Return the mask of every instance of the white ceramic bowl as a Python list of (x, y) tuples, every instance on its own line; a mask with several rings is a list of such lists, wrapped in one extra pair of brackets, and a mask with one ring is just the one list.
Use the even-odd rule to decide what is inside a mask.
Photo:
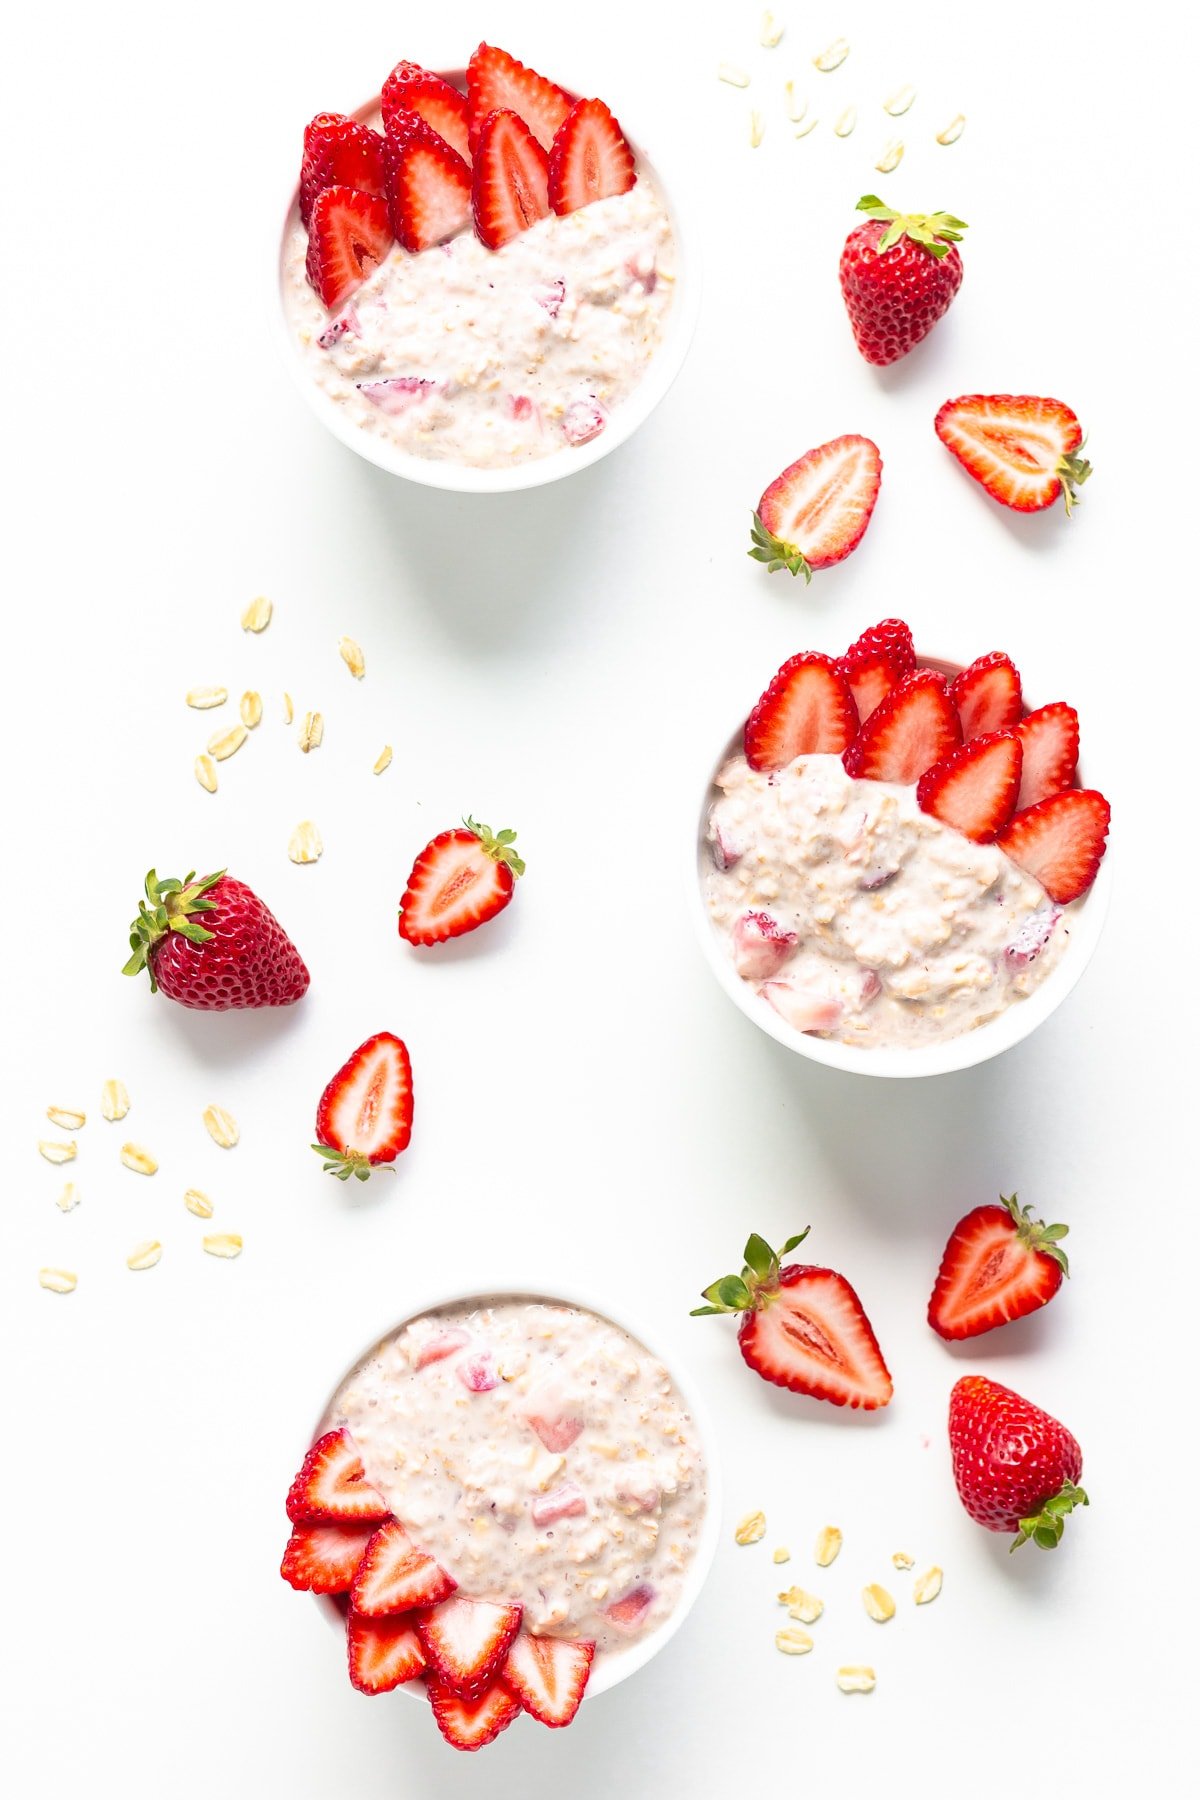
[[(449, 1307), (468, 1307), (498, 1300), (522, 1299), (537, 1303), (571, 1306), (593, 1314), (628, 1333), (667, 1367), (673, 1383), (694, 1422), (706, 1472), (706, 1507), (701, 1531), (677, 1606), (657, 1629), (619, 1653), (598, 1659), (585, 1692), (585, 1700), (608, 1691), (645, 1666), (678, 1631), (695, 1603), (711, 1569), (719, 1537), (721, 1518), (721, 1478), (714, 1456), (715, 1439), (707, 1413), (691, 1377), (681, 1374), (677, 1360), (661, 1357), (639, 1323), (605, 1305), (601, 1307), (589, 1299), (555, 1289), (555, 1293), (504, 1286), (483, 1293), (442, 1295), (412, 1310), (372, 1338), (346, 1366), (313, 1424), (310, 1443), (318, 1438), (337, 1393), (354, 1369), (377, 1347), (420, 1316)], [(335, 1597), (316, 1596), (321, 1609), (344, 1635), (345, 1613)], [(424, 1688), (415, 1680), (393, 1691), (424, 1699)]]
[[(855, 1046), (802, 1033), (792, 1027), (739, 976), (708, 916), (700, 880), (711, 859), (705, 835), (716, 775), (727, 760), (742, 751), (744, 718), (729, 736), (708, 775), (697, 822), (688, 830), (687, 877), (690, 905), (704, 959), (721, 987), (750, 1020), (775, 1040), (812, 1061), (857, 1074), (888, 1078), (910, 1078), (944, 1074), (981, 1064), (1023, 1040), (1057, 1009), (1077, 983), (1096, 949), (1108, 909), (1111, 883), (1111, 848), (1103, 860), (1092, 888), (1074, 907), (1070, 942), (1055, 968), (1028, 997), (1015, 1002), (992, 1020), (943, 1042), (911, 1048)], [(918, 654), (918, 663), (953, 676), (966, 664)], [(1080, 786), (1089, 786), (1085, 739), (1078, 777)], [(1039, 682), (1032, 691), (1046, 691), (1046, 684)]]
[[(287, 367), (308, 405), (330, 432), (367, 461), (409, 481), (449, 491), (491, 493), (525, 490), (556, 481), (596, 463), (628, 439), (653, 411), (675, 381), (690, 346), (698, 316), (700, 284), (696, 234), (688, 224), (681, 188), (659, 158), (652, 159), (632, 135), (628, 137), (640, 169), (650, 174), (667, 205), (672, 222), (678, 262), (675, 291), (662, 342), (637, 389), (613, 411), (602, 434), (577, 448), (568, 444), (546, 456), (499, 468), (481, 468), (418, 457), (380, 440), (345, 416), (343, 409), (313, 382), (289, 326), (284, 300), (283, 273), (287, 243), (298, 222), (298, 183), (293, 189), (285, 216), (276, 260), (274, 314), (276, 333)], [(456, 88), (465, 89), (465, 70), (460, 68), (436, 71)], [(365, 122), (379, 114), (379, 97), (357, 109), (354, 116)]]

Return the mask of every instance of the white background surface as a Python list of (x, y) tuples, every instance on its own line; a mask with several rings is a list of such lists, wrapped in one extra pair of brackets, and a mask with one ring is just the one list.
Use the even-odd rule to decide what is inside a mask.
[[(747, 1782), (857, 1797), (906, 1781), (936, 1795), (1171, 1785), (1191, 1623), (1192, 1205), (1194, 961), (1177, 797), (1191, 770), (1193, 573), (1181, 543), (1191, 514), (1192, 222), (1174, 211), (1196, 150), (1183, 86), (1195, 49), (1157, 25), (1103, 24), (1102, 9), (788, 7), (785, 45), (760, 53), (756, 4), (700, 10), (686, 29), (647, 5), (443, 7), (437, 28), (370, 0), (348, 13), (308, 2), (289, 6), (23, 8), (7, 62), (6, 495), (14, 504), (5, 721), (7, 891), (4, 1276), (7, 1766), (17, 1795), (387, 1797), (709, 1793)], [(416, 1706), (352, 1693), (336, 1636), (277, 1577), (286, 1487), (326, 1391), (364, 1342), (432, 1290), (516, 1281), (581, 1288), (637, 1314), (697, 1374), (715, 1414), (730, 1515), (713, 1578), (685, 1629), (650, 1668), (555, 1735), (520, 1724), (481, 1758), (455, 1757)], [(807, 1066), (741, 1019), (705, 974), (681, 905), (681, 845), (712, 750), (787, 653), (832, 648), (896, 610), (930, 651), (1010, 650), (1035, 693), (1079, 706), (1091, 768), (1114, 802), (1115, 908), (1092, 970), (1053, 1022), (997, 1064), (928, 1084), (876, 1084)], [(404, 488), (321, 434), (271, 351), (267, 318), (274, 237), (307, 116), (360, 101), (398, 57), (460, 62), (483, 33), (578, 88), (603, 93), (648, 145), (693, 168), (704, 225), (706, 304), (692, 359), (660, 412), (620, 454), (563, 486), (486, 503)], [(776, 1240), (810, 1222), (812, 1249), (858, 1285), (897, 1378), (894, 1405), (865, 1421), (775, 1393), (742, 1367), (729, 1325), (686, 1318), (699, 1286), (733, 1266), (752, 1227)], [(149, 865), (167, 873), (229, 864), (278, 910), (315, 978), (303, 1007), (274, 1017), (192, 1017), (120, 977), (126, 923)], [(943, 1432), (950, 1383), (971, 1368), (1011, 1381), (1076, 1430), (1093, 1503), (1052, 1558), (979, 1532), (957, 1506)], [(926, 347), (881, 375), (855, 353), (835, 280), (856, 197), (871, 189), (968, 219), (963, 292)], [(1011, 1189), (1072, 1226), (1073, 1280), (1047, 1313), (959, 1352), (932, 1339), (923, 1310), (947, 1229), (966, 1207)], [(1008, 517), (962, 476), (931, 431), (949, 394), (1014, 388), (1061, 394), (1082, 414), (1097, 472), (1075, 519)], [(810, 445), (849, 429), (875, 436), (886, 462), (882, 500), (860, 551), (805, 590), (745, 558), (749, 512), (768, 479)], [(399, 946), (394, 911), (414, 850), (463, 811), (519, 830), (530, 873), (502, 921), (437, 957)], [(384, 1025), (405, 1035), (416, 1067), (417, 1129), (396, 1177), (346, 1189), (327, 1179), (308, 1147), (319, 1089), (355, 1043)], [(262, 689), (267, 718), (209, 798), (190, 771), (215, 718), (187, 712), (183, 691), (202, 681)], [(774, 1543), (828, 1603), (810, 1658), (777, 1655)], [(60, 1176), (35, 1154), (47, 1103), (86, 1106), (73, 1215), (55, 1209)], [(942, 1599), (917, 1613), (887, 1559), (900, 1546), (947, 1571)], [(282, 690), (326, 714), (325, 746), (305, 759), (280, 721)], [(823, 120), (795, 143), (778, 90), (793, 73)], [(320, 866), (293, 868), (285, 844), (302, 816), (325, 836)], [(902, 1595), (895, 1623), (872, 1625), (856, 1595), (873, 1578)], [(212, 1100), (241, 1120), (241, 1146), (220, 1152), (199, 1123)], [(840, 1697), (832, 1673), (843, 1660), (875, 1663), (874, 1697)], [(818, 1578), (809, 1546), (828, 1520), (846, 1530), (842, 1561)], [(117, 1074), (134, 1098), (124, 1127), (100, 1121), (99, 1087)], [(240, 1263), (203, 1257), (199, 1237), (217, 1227), (245, 1234)], [(735, 1549), (731, 1525), (749, 1507), (768, 1511), (767, 1544)], [(239, 610), (259, 590), (276, 601), (268, 633), (243, 636)], [(834, 77), (807, 59), (843, 30), (855, 52)], [(127, 1135), (159, 1157), (151, 1182), (117, 1164)], [(158, 1269), (132, 1277), (123, 1260), (148, 1235), (166, 1246)], [(335, 653), (342, 632), (363, 643), (369, 672), (356, 686)], [(38, 1290), (42, 1263), (79, 1270), (71, 1299)], [(904, 79), (921, 95), (897, 128), (878, 105)], [(754, 68), (752, 95), (716, 83), (722, 55)], [(910, 145), (896, 176), (871, 167), (893, 129)], [(182, 1208), (189, 1184), (215, 1198), (209, 1229)], [(970, 124), (953, 150), (931, 138), (961, 108)], [(752, 153), (746, 115), (757, 94), (768, 140)], [(843, 142), (828, 123), (851, 100), (861, 123)]]

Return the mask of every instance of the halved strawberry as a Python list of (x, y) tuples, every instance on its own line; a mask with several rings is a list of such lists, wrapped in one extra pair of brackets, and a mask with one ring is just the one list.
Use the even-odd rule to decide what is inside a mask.
[(516, 112), (500, 110), (487, 115), (475, 140), (472, 179), (472, 204), (476, 234), (490, 249), (499, 249), (549, 213), (547, 156)]
[(931, 669), (917, 669), (888, 694), (864, 724), (842, 759), (851, 777), (910, 784), (944, 758), (962, 741), (959, 717), (948, 696), (944, 678)]
[(1067, 1258), (1060, 1245), (1069, 1228), (1060, 1224), (1047, 1225), (1030, 1217), (1031, 1207), (1019, 1208), (1016, 1195), (1001, 1198), (1000, 1204), (976, 1207), (957, 1223), (947, 1243), (928, 1308), (928, 1323), (944, 1339), (956, 1340), (974, 1337), (1041, 1308), (1057, 1293), (1068, 1270)]
[(336, 309), (385, 259), (394, 241), (385, 200), (338, 184), (323, 189), (316, 195), (309, 222), (309, 242), (306, 261), (306, 277), (328, 310)]
[(401, 1524), (394, 1520), (376, 1530), (365, 1548), (351, 1591), (353, 1610), (368, 1617), (408, 1612), (416, 1608), (437, 1605), (455, 1590), (457, 1583), (433, 1558), (413, 1544)]
[(343, 1428), (327, 1432), (313, 1444), (291, 1486), (286, 1502), (287, 1516), (295, 1523), (315, 1524), (362, 1523), (381, 1523), (391, 1516), (390, 1509), (376, 1490), (367, 1483), (363, 1463), (348, 1431)]
[(520, 1701), (499, 1682), (486, 1688), (475, 1698), (464, 1698), (436, 1678), (427, 1678), (427, 1689), (436, 1723), (445, 1740), (458, 1750), (474, 1751), (492, 1742), (521, 1713)]
[(568, 214), (596, 200), (617, 196), (629, 190), (637, 180), (634, 157), (614, 115), (602, 100), (585, 98), (574, 105), (557, 130), (549, 152), (548, 186), (550, 206), (556, 214)]
[(753, 709), (745, 726), (744, 743), (747, 760), (755, 769), (776, 769), (785, 767), (798, 756), (818, 753), (841, 754), (855, 738), (859, 719), (849, 685), (830, 657), (812, 651), (793, 656), (781, 667)]
[(321, 1594), (343, 1593), (350, 1590), (368, 1547), (379, 1528), (371, 1522), (360, 1527), (299, 1523), (294, 1525), (281, 1565), (281, 1576), (296, 1589)]
[(468, 817), (464, 829), (450, 829), (436, 836), (417, 857), (400, 904), (398, 928), (401, 936), (414, 945), (429, 946), (473, 930), (499, 913), (512, 899), (515, 878), (525, 873), (525, 863), (512, 847), (517, 833), (507, 829), (496, 834)]
[(1074, 777), (1079, 751), (1079, 719), (1074, 707), (1056, 701), (1034, 711), (1021, 720), (1017, 728), (1023, 751), (1022, 776), (1016, 810), (1022, 811), (1069, 787)]
[(1016, 814), (996, 843), (1017, 865), (1038, 880), (1053, 900), (1065, 906), (1091, 887), (1103, 856), (1110, 819), (1110, 805), (1098, 791), (1070, 789), (1056, 794)]
[(747, 1242), (742, 1275), (722, 1278), (702, 1292), (707, 1305), (693, 1310), (692, 1316), (735, 1312), (741, 1314), (738, 1336), (742, 1357), (761, 1377), (773, 1384), (838, 1405), (872, 1410), (888, 1405), (894, 1388), (874, 1333), (855, 1291), (843, 1276), (830, 1269), (808, 1265), (781, 1265), (781, 1258), (807, 1237), (807, 1230), (789, 1239), (778, 1254), (756, 1233)]
[(503, 1682), (519, 1699), (522, 1709), (545, 1725), (556, 1728), (569, 1725), (577, 1712), (587, 1686), (596, 1647), (594, 1641), (561, 1639), (522, 1632), (512, 1641), (502, 1673)]
[(1013, 509), (1029, 513), (1050, 507), (1061, 494), (1069, 516), (1077, 489), (1092, 473), (1090, 462), (1077, 455), (1084, 439), (1078, 416), (1060, 401), (1029, 395), (974, 395), (944, 402), (935, 419), (936, 434), (973, 477), (998, 501)]
[(347, 1648), (350, 1679), (353, 1686), (362, 1693), (372, 1695), (390, 1691), (420, 1674), (426, 1666), (426, 1660), (415, 1628), (407, 1615), (372, 1619), (351, 1611), (347, 1619)]
[(302, 222), (308, 227), (316, 197), (322, 190), (334, 186), (348, 187), (373, 196), (384, 195), (383, 139), (379, 133), (351, 117), (340, 113), (321, 113), (305, 127), (299, 190), (299, 211)]
[(323, 1157), (328, 1171), (343, 1181), (352, 1176), (365, 1181), (374, 1168), (391, 1164), (410, 1142), (413, 1118), (413, 1089), (411, 1063), (404, 1041), (387, 1031), (377, 1033), (361, 1044), (326, 1086), (317, 1107), (315, 1150)]
[(979, 735), (1007, 731), (1017, 724), (1023, 714), (1020, 676), (1008, 656), (1000, 651), (982, 656), (961, 671), (950, 683), (949, 696), (959, 713), (964, 744)]
[(571, 100), (563, 90), (501, 49), (481, 42), (471, 57), (467, 70), (467, 94), (472, 152), (476, 149), (486, 120), (490, 114), (498, 110), (514, 112), (520, 117), (543, 150), (549, 151), (557, 132), (570, 110)]
[(389, 133), (403, 128), (405, 114), (416, 114), (466, 162), (470, 161), (468, 108), (466, 98), (456, 89), (434, 73), (410, 61), (400, 61), (383, 84), (381, 107), (385, 131)]
[(769, 571), (785, 568), (794, 576), (802, 573), (808, 583), (814, 570), (840, 562), (858, 546), (874, 509), (880, 486), (882, 462), (878, 449), (871, 440), (851, 433), (814, 448), (788, 467), (763, 493), (753, 520), (751, 558), (767, 565)]
[(1020, 783), (1021, 747), (1015, 732), (999, 732), (980, 736), (952, 752), (920, 777), (917, 790), (918, 806), (977, 843), (991, 843), (1012, 816)]
[(416, 1627), (428, 1663), (434, 1676), (457, 1693), (467, 1696), (479, 1693), (499, 1670), (519, 1629), (523, 1610), (520, 1604), (498, 1604), (457, 1595), (430, 1611), (417, 1616)]
[(400, 244), (412, 254), (429, 249), (462, 231), (471, 220), (471, 172), (463, 158), (416, 113), (401, 111), (385, 148), (386, 191), (391, 225)]

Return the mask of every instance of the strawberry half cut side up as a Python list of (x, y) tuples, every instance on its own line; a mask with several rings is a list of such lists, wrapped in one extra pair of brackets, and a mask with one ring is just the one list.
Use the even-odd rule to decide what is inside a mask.
[(498, 250), (549, 214), (547, 154), (516, 112), (502, 110), (490, 114), (483, 123), (475, 144), (472, 177), (472, 206), (476, 235), (489, 249)]
[(152, 869), (145, 878), (145, 896), (129, 929), (132, 954), (122, 970), (129, 977), (147, 970), (153, 991), (192, 1009), (219, 1011), (241, 1008), (291, 1005), (303, 997), (309, 985), (309, 973), (296, 948), (276, 918), (248, 885), (221, 871), (197, 879), (193, 871), (182, 880), (160, 879)]
[(1082, 1450), (1071, 1432), (1045, 1411), (1007, 1387), (981, 1376), (966, 1376), (957, 1381), (950, 1396), (948, 1425), (954, 1478), (964, 1508), (976, 1522), (995, 1532), (1017, 1532), (1010, 1551), (1031, 1540), (1042, 1549), (1055, 1549), (1061, 1541), (1067, 1517), (1078, 1506), (1088, 1506), (1089, 1496), (1078, 1484), (1082, 1471)]
[(352, 1055), (325, 1088), (318, 1105), (316, 1120), (317, 1141), (312, 1147), (325, 1161), (328, 1171), (342, 1181), (352, 1176), (365, 1181), (376, 1167), (390, 1165), (410, 1143), (413, 1118), (413, 1089), (411, 1063), (404, 1041), (385, 1030), (370, 1037)]
[(400, 904), (398, 927), (401, 936), (416, 946), (431, 946), (477, 928), (500, 912), (512, 898), (515, 880), (525, 872), (525, 863), (513, 847), (517, 833), (507, 828), (493, 835), (490, 828), (467, 817), (462, 828), (454, 828), (437, 835), (417, 857)]
[(385, 259), (394, 241), (385, 199), (341, 185), (324, 188), (315, 198), (309, 223), (309, 241), (305, 272), (309, 283), (329, 311), (336, 310)]
[(1026, 395), (986, 395), (974, 394), (945, 402), (934, 418), (938, 437), (970, 474), (1001, 504), (1024, 513), (1047, 509), (1061, 496), (1068, 516), (1077, 497), (1077, 489), (1092, 475), (1092, 465), (1078, 454), (1084, 442), (1081, 425), (1074, 411), (1058, 400)]
[(1019, 740), (1013, 732), (999, 732), (977, 737), (951, 753), (921, 776), (916, 792), (919, 807), (975, 842), (986, 843), (993, 841), (1013, 814), (1020, 782), (1022, 753)]
[(729, 1313), (741, 1314), (738, 1336), (743, 1359), (764, 1379), (781, 1387), (841, 1406), (874, 1410), (889, 1404), (894, 1388), (872, 1327), (853, 1288), (838, 1272), (812, 1265), (782, 1264), (780, 1260), (807, 1237), (807, 1228), (776, 1252), (756, 1233), (747, 1242), (742, 1274), (724, 1277), (702, 1292), (707, 1304), (693, 1310), (692, 1316)]
[(585, 98), (574, 105), (555, 135), (548, 158), (548, 193), (551, 209), (562, 216), (593, 202), (623, 194), (633, 187), (637, 179), (633, 154), (612, 112), (602, 100)]
[(1031, 1217), (1031, 1207), (1020, 1208), (1016, 1196), (1001, 1196), (999, 1205), (978, 1206), (957, 1223), (947, 1243), (928, 1307), (928, 1323), (945, 1340), (959, 1340), (977, 1336), (1038, 1310), (1054, 1297), (1068, 1272), (1068, 1259), (1060, 1244), (1070, 1228), (1062, 1224), (1047, 1225)]
[(883, 460), (874, 442), (862, 436), (849, 434), (812, 449), (786, 469), (764, 492), (753, 518), (751, 558), (766, 565), (769, 571), (785, 569), (810, 581), (813, 571), (840, 562), (857, 547), (869, 523), (879, 492)]
[(925, 772), (950, 754), (962, 742), (959, 716), (948, 695), (944, 678), (932, 669), (917, 669), (887, 694), (863, 726), (842, 759), (849, 776), (905, 784), (916, 783)]
[(311, 1447), (289, 1490), (286, 1506), (288, 1518), (294, 1523), (315, 1523), (330, 1524), (383, 1523), (391, 1516), (389, 1508), (375, 1489), (368, 1484), (361, 1458), (348, 1431), (342, 1428), (326, 1433)]
[(588, 1683), (596, 1646), (592, 1640), (568, 1640), (522, 1632), (513, 1640), (502, 1673), (503, 1684), (518, 1697), (523, 1710), (546, 1726), (560, 1728), (570, 1724), (578, 1710)]
[(1105, 851), (1111, 811), (1105, 797), (1095, 790), (1067, 789), (1017, 813), (995, 842), (1014, 863), (1036, 879), (1054, 901), (1063, 906), (1080, 897), (1093, 883)]
[(829, 657), (812, 651), (794, 656), (780, 668), (747, 719), (744, 736), (745, 753), (751, 768), (772, 770), (786, 767), (798, 756), (824, 753), (841, 755), (856, 736), (859, 716), (847, 681)]
[(548, 152), (571, 107), (571, 101), (565, 91), (503, 50), (481, 42), (471, 57), (466, 73), (471, 149), (476, 150), (487, 116), (498, 110), (515, 112), (544, 151)]

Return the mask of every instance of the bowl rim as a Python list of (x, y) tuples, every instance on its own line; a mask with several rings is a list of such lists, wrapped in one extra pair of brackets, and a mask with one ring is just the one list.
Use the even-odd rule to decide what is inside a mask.
[[(1077, 985), (1095, 952), (1109, 908), (1112, 879), (1111, 836), (1093, 887), (1073, 904), (1071, 941), (1055, 969), (1030, 995), (979, 1026), (941, 1042), (912, 1048), (856, 1046), (800, 1033), (760, 999), (754, 988), (740, 978), (723, 950), (705, 907), (701, 878), (708, 855), (705, 832), (717, 774), (726, 761), (742, 749), (745, 713), (708, 769), (697, 818), (690, 823), (686, 848), (689, 907), (704, 960), (724, 991), (744, 1015), (775, 1041), (811, 1061), (855, 1075), (889, 1079), (912, 1079), (957, 1072), (980, 1065), (1024, 1040), (1059, 1007)], [(917, 664), (953, 676), (973, 659), (962, 661), (917, 653)]]
[[(676, 1607), (654, 1631), (625, 1650), (602, 1659), (585, 1689), (584, 1700), (608, 1691), (644, 1667), (676, 1634), (693, 1608), (710, 1574), (720, 1536), (723, 1480), (715, 1452), (716, 1439), (711, 1415), (689, 1368), (681, 1369), (677, 1359), (663, 1357), (639, 1320), (620, 1307), (600, 1306), (570, 1286), (517, 1283), (503, 1283), (483, 1289), (441, 1291), (387, 1323), (345, 1366), (312, 1425), (309, 1443), (316, 1442), (335, 1397), (347, 1378), (374, 1350), (426, 1313), (511, 1300), (566, 1306), (589, 1313), (623, 1330), (665, 1367), (692, 1420), (701, 1450), (706, 1479), (705, 1508), (700, 1533)], [(326, 1618), (344, 1635), (346, 1617), (335, 1596), (312, 1595)], [(424, 1699), (423, 1684), (413, 1680), (392, 1691)]]
[[(283, 278), (288, 240), (298, 221), (298, 180), (293, 184), (274, 254), (272, 334), (289, 374), (313, 413), (332, 435), (369, 462), (395, 476), (426, 487), (461, 493), (506, 493), (536, 488), (565, 478), (599, 462), (631, 437), (667, 394), (685, 363), (696, 329), (702, 295), (698, 242), (687, 182), (669, 165), (665, 174), (661, 156), (649, 156), (637, 135), (625, 132), (639, 169), (650, 174), (670, 216), (676, 249), (677, 270), (674, 295), (661, 342), (634, 391), (615, 409), (604, 431), (584, 446), (565, 445), (547, 455), (494, 469), (420, 457), (379, 440), (346, 417), (343, 410), (313, 382), (289, 326)], [(380, 110), (380, 93), (351, 111), (352, 117), (368, 123)], [(434, 69), (441, 78), (462, 89), (465, 83), (465, 67)], [(575, 89), (563, 89), (574, 98)]]

